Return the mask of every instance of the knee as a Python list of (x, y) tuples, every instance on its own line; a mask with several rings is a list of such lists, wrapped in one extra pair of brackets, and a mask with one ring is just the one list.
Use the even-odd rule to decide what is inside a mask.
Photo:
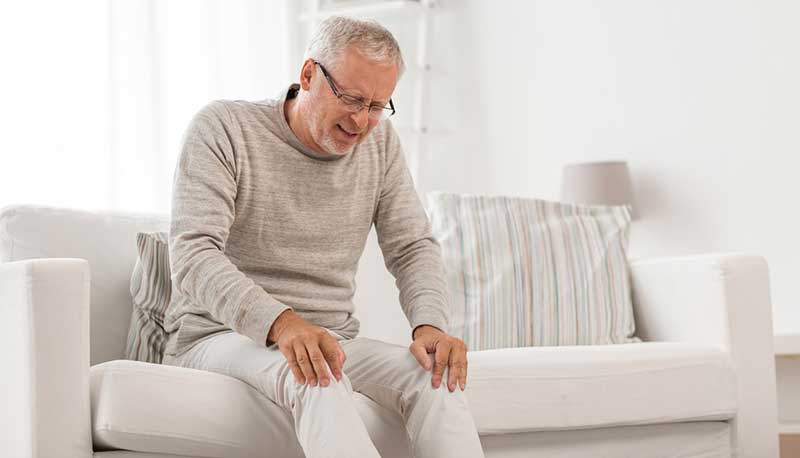
[(353, 389), (350, 381), (347, 375), (343, 372), (341, 379), (337, 380), (331, 374), (328, 386), (321, 386), (318, 382), (314, 387), (307, 383), (299, 383), (295, 377), (287, 362), (284, 361), (274, 380), (275, 384), (267, 390), (274, 393), (273, 399), (280, 405), (286, 408), (293, 408), (297, 401), (301, 402), (309, 397), (316, 396), (351, 398), (353, 394)]
[(446, 384), (446, 378), (443, 378), (443, 382), (438, 387), (434, 387), (432, 383), (433, 373), (419, 366), (409, 373), (413, 376), (411, 382), (407, 385), (400, 399), (399, 411), (402, 417), (408, 422), (412, 417), (417, 416), (424, 415), (432, 410), (437, 410), (453, 404), (461, 405), (465, 403), (465, 394), (458, 388), (453, 392), (449, 391)]
[(296, 394), (306, 396), (314, 394), (318, 394), (322, 396), (343, 396), (352, 397), (353, 393), (352, 385), (347, 375), (343, 372), (340, 381), (331, 375), (329, 384), (325, 387), (318, 383), (314, 387), (307, 383), (300, 384), (295, 381), (293, 376), (289, 375), (292, 381), (293, 390)]
[(410, 392), (405, 393), (405, 397), (410, 401), (415, 402), (421, 402), (428, 405), (432, 402), (441, 398), (443, 402), (455, 401), (460, 402), (464, 395), (463, 391), (457, 386), (455, 390), (451, 392), (447, 387), (447, 383), (449, 372), (449, 368), (445, 369), (440, 383), (438, 387), (434, 387), (432, 381), (434, 372), (426, 370), (417, 364), (413, 371), (413, 381)]
[(283, 406), (288, 409), (293, 410), (296, 404), (306, 404), (313, 399), (319, 399), (330, 400), (334, 402), (348, 402), (352, 400), (353, 393), (352, 386), (348, 377), (343, 373), (341, 379), (337, 381), (333, 376), (328, 386), (322, 386), (318, 384), (315, 386), (311, 386), (307, 383), (302, 384), (297, 382), (292, 374), (288, 373), (285, 377), (282, 384), (282, 389), (278, 389), (275, 397), (278, 404)]
[(423, 373), (418, 383), (422, 392), (426, 393), (430, 396), (450, 397), (462, 395), (463, 397), (463, 392), (457, 385), (454, 391), (450, 391), (447, 385), (448, 376), (448, 372), (446, 369), (438, 387), (434, 387), (432, 382), (433, 376), (432, 372), (424, 371), (423, 368)]

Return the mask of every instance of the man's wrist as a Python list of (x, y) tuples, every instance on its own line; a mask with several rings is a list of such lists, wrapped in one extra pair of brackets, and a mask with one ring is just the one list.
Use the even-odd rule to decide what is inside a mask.
[(437, 327), (429, 324), (423, 324), (416, 326), (412, 331), (412, 340), (416, 339), (416, 332), (421, 328), (428, 326), (435, 329), (440, 330), (438, 331), (445, 332), (443, 331)]
[(293, 317), (294, 313), (291, 309), (286, 309), (274, 320), (272, 325), (269, 330), (267, 335), (266, 344), (268, 346), (277, 341), (288, 323)]

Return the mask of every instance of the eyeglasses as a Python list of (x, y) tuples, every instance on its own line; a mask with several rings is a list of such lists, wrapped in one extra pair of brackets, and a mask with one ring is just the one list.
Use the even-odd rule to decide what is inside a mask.
[(313, 60), (314, 63), (319, 66), (328, 82), (331, 89), (334, 94), (344, 105), (347, 110), (352, 113), (357, 113), (366, 107), (368, 110), (368, 116), (374, 120), (384, 120), (395, 114), (396, 110), (390, 97), (388, 106), (370, 105), (363, 103), (360, 98), (342, 93), (338, 89), (334, 83), (330, 75), (320, 62)]

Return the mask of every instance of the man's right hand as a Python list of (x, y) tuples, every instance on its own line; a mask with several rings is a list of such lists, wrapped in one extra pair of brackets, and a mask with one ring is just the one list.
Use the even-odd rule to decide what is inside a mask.
[(337, 381), (341, 380), (342, 370), (346, 355), (338, 341), (322, 327), (316, 326), (302, 319), (291, 310), (286, 310), (277, 317), (269, 331), (266, 343), (277, 342), (279, 349), (286, 359), (297, 382), (301, 384), (308, 382), (310, 386), (316, 386), (318, 379), (322, 387), (328, 386), (330, 381), (330, 374), (325, 363), (326, 360)]

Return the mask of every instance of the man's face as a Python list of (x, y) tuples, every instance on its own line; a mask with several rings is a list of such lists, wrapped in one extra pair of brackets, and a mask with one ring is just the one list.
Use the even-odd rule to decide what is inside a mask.
[[(320, 68), (309, 60), (305, 64), (301, 83), (308, 83), (309, 99), (310, 103), (306, 104), (305, 113), (309, 134), (317, 149), (333, 155), (345, 155), (351, 152), (355, 146), (366, 138), (369, 133), (378, 123), (379, 119), (370, 118), (366, 108), (356, 113), (349, 112), (344, 103), (337, 98)], [(353, 48), (349, 48), (344, 54), (338, 66), (330, 66), (325, 62), (320, 62), (326, 69), (340, 93), (360, 98), (366, 104), (385, 106), (389, 101), (398, 80), (398, 69), (394, 63), (378, 62), (367, 58)]]

